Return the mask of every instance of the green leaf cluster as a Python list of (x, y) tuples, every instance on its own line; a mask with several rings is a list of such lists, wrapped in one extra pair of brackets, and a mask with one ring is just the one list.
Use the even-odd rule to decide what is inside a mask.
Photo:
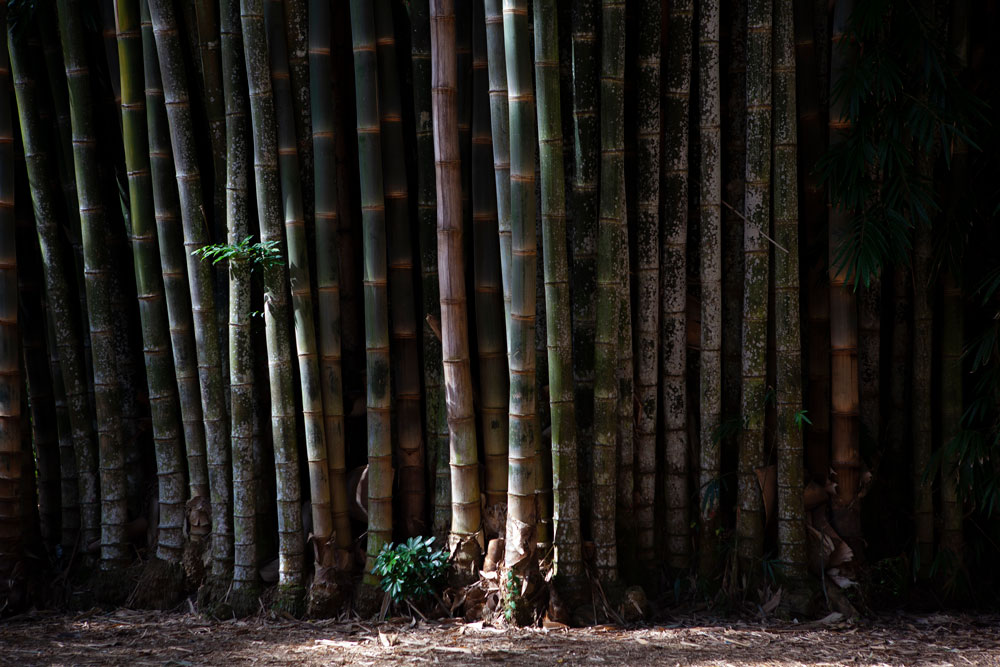
[(213, 244), (207, 245), (193, 251), (194, 255), (204, 260), (210, 260), (214, 265), (226, 260), (231, 265), (245, 266), (251, 269), (259, 267), (264, 268), (283, 265), (283, 258), (280, 252), (280, 244), (276, 241), (253, 242), (253, 236), (248, 236), (237, 244)]
[(381, 586), (390, 596), (394, 602), (416, 601), (432, 595), (437, 589), (446, 572), (448, 563), (447, 551), (434, 549), (434, 538), (413, 537), (400, 544), (385, 544), (376, 558), (372, 573), (380, 577)]

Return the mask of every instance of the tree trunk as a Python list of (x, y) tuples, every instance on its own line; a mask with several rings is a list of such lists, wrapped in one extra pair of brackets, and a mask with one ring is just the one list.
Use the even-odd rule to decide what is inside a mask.
[(425, 491), (423, 434), (420, 411), (421, 398), (418, 331), (410, 214), (410, 204), (405, 160), (399, 158), (405, 153), (403, 119), (395, 37), (389, 0), (378, 0), (376, 4), (376, 28), (379, 92), (388, 246), (390, 313), (393, 355), (392, 381), (395, 399), (396, 460), (399, 478), (401, 524), (402, 534), (408, 537), (424, 534), (427, 525), (424, 517)]
[(536, 0), (534, 11), (535, 55), (535, 72), (538, 94), (537, 106), (541, 173), (541, 202), (545, 296), (547, 321), (548, 377), (551, 424), (554, 565), (556, 576), (566, 583), (567, 593), (579, 588), (583, 571), (580, 537), (580, 528), (576, 417), (573, 383), (569, 270), (567, 254), (565, 190), (562, 119), (560, 94), (557, 11), (555, 0)]
[(774, 266), (777, 420), (776, 436), (778, 504), (778, 554), (786, 577), (801, 581), (806, 575), (806, 543), (803, 502), (804, 474), (801, 413), (802, 405), (802, 383), (799, 293), (799, 219), (796, 98), (796, 78), (792, 5), (786, 1), (776, 6), (774, 31), (773, 72), (774, 117), (772, 126), (773, 146), (773, 174), (772, 189), (775, 242), (783, 248), (774, 248)]
[(309, 27), (309, 57), (312, 145), (315, 172), (314, 187), (317, 258), (316, 278), (319, 323), (320, 366), (334, 541), (338, 549), (347, 550), (351, 544), (351, 527), (348, 515), (348, 495), (346, 483), (346, 459), (341, 339), (340, 261), (338, 253), (337, 230), (339, 222), (334, 139), (335, 123), (331, 82), (332, 70), (332, 40), (330, 3), (326, 0), (311, 0), (309, 10), (313, 19)]
[(365, 320), (367, 357), (368, 489), (368, 533), (365, 583), (374, 587), (378, 580), (371, 572), (376, 556), (391, 539), (392, 525), (391, 411), (386, 236), (376, 46), (374, 7), (366, 0), (351, 0), (351, 19), (354, 50), (358, 143), (361, 183), (361, 203), (364, 231)]
[(129, 559), (125, 530), (127, 502), (123, 444), (121, 440), (121, 413), (114, 332), (114, 315), (111, 305), (111, 253), (107, 243), (108, 227), (101, 196), (97, 151), (90, 86), (90, 75), (86, 60), (83, 28), (76, 3), (71, 0), (59, 0), (58, 11), (64, 61), (70, 93), (70, 111), (73, 136), (73, 152), (83, 236), (84, 267), (94, 372), (95, 402), (99, 439), (101, 506), (101, 568), (106, 571), (123, 567)]
[(158, 483), (159, 521), (156, 556), (165, 562), (179, 563), (182, 555), (185, 512), (185, 498), (180, 417), (177, 400), (177, 389), (171, 355), (168, 321), (157, 241), (147, 131), (139, 8), (138, 3), (131, 0), (118, 0), (115, 12), (119, 46), (123, 135), (129, 186), (130, 221), (137, 293), (143, 336), (143, 346), (152, 421)]
[(229, 430), (225, 401), (211, 267), (193, 255), (193, 251), (204, 246), (209, 241), (205, 223), (204, 204), (186, 72), (173, 9), (167, 0), (150, 0), (149, 4), (162, 82), (179, 197), (197, 351), (212, 512), (212, 543), (213, 575), (225, 580), (229, 578), (233, 565), (232, 502)]
[(490, 508), (506, 503), (509, 423), (509, 370), (507, 364), (506, 331), (499, 237), (497, 205), (490, 112), (486, 27), (482, 5), (477, 2), (473, 7), (473, 59), (472, 188), (476, 335), (479, 363), (481, 422), (485, 468), (484, 481), (485, 506)]
[[(278, 517), (279, 585), (283, 594), (279, 604), (295, 607), (302, 593), (303, 579), (303, 543), (295, 405), (293, 393), (292, 346), (288, 333), (289, 307), (289, 289), (283, 265), (271, 264), (263, 268), (264, 290), (264, 313), (267, 348)], [(278, 144), (275, 107), (269, 70), (269, 53), (265, 24), (263, 0), (241, 0), (241, 22), (244, 39), (244, 54), (250, 101), (258, 223), (261, 241), (274, 243), (283, 257), (282, 208), (282, 189), (279, 181)]]

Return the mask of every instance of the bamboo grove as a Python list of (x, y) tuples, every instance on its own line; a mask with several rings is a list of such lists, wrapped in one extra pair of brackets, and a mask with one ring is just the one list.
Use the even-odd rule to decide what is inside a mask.
[(103, 602), (167, 608), (196, 593), (200, 608), (223, 616), (256, 614), (261, 600), (291, 614), (376, 613), (383, 602), (374, 563), (386, 544), (429, 535), (451, 554), (450, 586), (468, 591), (449, 611), (471, 617), (490, 612), (472, 591), (502, 573), (511, 620), (529, 624), (542, 613), (583, 623), (627, 615), (638, 600), (734, 600), (783, 587), (793, 611), (823, 599), (854, 606), (987, 601), (1000, 584), (992, 564), (1000, 554), (1000, 265), (996, 248), (1000, 139), (989, 119), (998, 92), (997, 7), (965, 0), (220, 0), (9, 0), (0, 62), (0, 279), (0, 592), (4, 612), (35, 605)]

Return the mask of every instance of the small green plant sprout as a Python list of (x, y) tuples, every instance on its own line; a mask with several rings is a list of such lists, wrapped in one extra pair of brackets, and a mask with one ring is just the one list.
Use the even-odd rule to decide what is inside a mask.
[(800, 409), (795, 413), (794, 417), (794, 421), (799, 430), (802, 431), (806, 425), (812, 425), (812, 421), (808, 418), (806, 409)]
[(283, 259), (280, 253), (278, 241), (270, 241), (252, 242), (254, 236), (248, 236), (237, 244), (214, 244), (206, 245), (193, 251), (194, 255), (204, 260), (210, 260), (214, 265), (222, 261), (228, 261), (232, 265), (236, 265), (249, 267), (251, 271), (256, 267), (265, 268), (282, 265)]
[(448, 563), (448, 553), (443, 550), (434, 550), (434, 538), (413, 537), (402, 543), (384, 545), (375, 562), (372, 573), (380, 577), (382, 589), (387, 592), (395, 604), (418, 601), (435, 593), (446, 572)]

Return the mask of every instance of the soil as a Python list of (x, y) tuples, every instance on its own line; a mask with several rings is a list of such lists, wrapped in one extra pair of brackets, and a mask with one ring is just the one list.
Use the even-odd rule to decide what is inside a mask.
[(550, 623), (548, 628), (504, 629), (478, 623), (394, 619), (378, 625), (350, 619), (310, 622), (282, 618), (218, 621), (191, 613), (122, 610), (109, 613), (97, 611), (75, 614), (36, 612), (0, 621), (0, 665), (151, 665), (176, 667), (194, 665), (394, 665), (398, 664), (621, 665), (954, 665), (1000, 665), (1000, 616), (892, 614), (850, 623), (835, 613), (820, 621), (805, 623), (768, 621), (742, 622), (694, 616), (667, 619), (660, 624), (626, 629), (610, 625), (576, 629)]

